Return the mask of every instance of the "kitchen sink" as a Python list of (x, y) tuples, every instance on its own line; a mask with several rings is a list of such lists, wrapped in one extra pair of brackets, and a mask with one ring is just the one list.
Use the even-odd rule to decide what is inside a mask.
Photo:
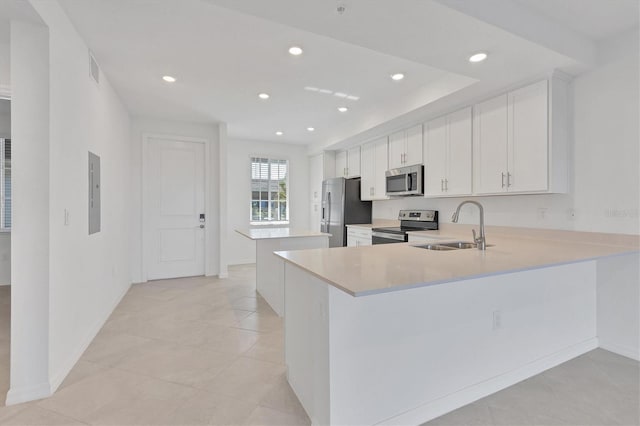
[[(476, 243), (463, 241), (454, 241), (456, 242), (438, 243), (416, 245), (412, 247), (425, 249), (430, 250), (443, 251), (447, 251), (463, 249), (469, 249), (478, 247)], [(491, 247), (491, 245), (487, 245), (487, 247)]]
[(447, 246), (440, 244), (424, 244), (420, 245), (416, 245), (412, 247), (425, 249), (429, 250), (446, 251), (456, 250), (459, 248), (455, 247)]
[(440, 245), (454, 248), (455, 249), (460, 249), (477, 248), (477, 244), (472, 242), (468, 242), (460, 241), (458, 242), (440, 243)]

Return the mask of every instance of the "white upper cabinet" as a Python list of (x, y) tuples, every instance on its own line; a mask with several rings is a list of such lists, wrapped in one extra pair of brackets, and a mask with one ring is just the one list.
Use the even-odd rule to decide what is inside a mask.
[(444, 182), (446, 174), (446, 163), (448, 146), (447, 129), (447, 122), (446, 117), (441, 117), (424, 124), (424, 161), (425, 166), (424, 175), (424, 182), (425, 196), (439, 196), (444, 195)]
[(336, 177), (343, 177), (347, 178), (358, 177), (360, 176), (360, 146), (343, 151), (336, 152), (335, 165), (336, 163)]
[(466, 108), (426, 123), (424, 132), (425, 196), (450, 196), (469, 195), (472, 191), (472, 121), (471, 108)]
[(473, 132), (474, 144), (474, 193), (481, 194), (499, 193), (506, 191), (508, 166), (507, 161), (508, 156), (507, 149), (507, 95), (505, 94), (478, 104), (474, 106), (474, 128)]
[(548, 135), (547, 80), (508, 93), (508, 140), (509, 164), (507, 190), (513, 192), (547, 191), (548, 187)]
[(336, 152), (335, 159), (335, 177), (347, 177), (347, 154), (348, 156), (347, 150)]
[(388, 168), (388, 142), (386, 137), (366, 144), (361, 147), (361, 200), (378, 200), (389, 199), (386, 195), (386, 184), (385, 173)]
[(567, 116), (567, 81), (560, 77), (555, 76), (548, 80), (544, 80), (507, 93), (474, 106), (474, 193), (479, 194), (567, 192), (567, 140), (566, 136)]
[(407, 138), (406, 147), (405, 164), (403, 165), (408, 166), (418, 164), (423, 164), (423, 127), (421, 123), (406, 130)]
[(447, 172), (445, 186), (446, 195), (468, 195), (472, 193), (472, 118), (472, 108), (470, 107), (453, 113), (448, 116), (448, 133)]
[(347, 177), (359, 177), (361, 174), (361, 163), (360, 146), (358, 146), (348, 150), (347, 161)]
[(396, 168), (418, 164), (422, 164), (423, 148), (423, 134), (422, 125), (417, 125), (412, 127), (395, 133), (389, 136), (389, 169)]

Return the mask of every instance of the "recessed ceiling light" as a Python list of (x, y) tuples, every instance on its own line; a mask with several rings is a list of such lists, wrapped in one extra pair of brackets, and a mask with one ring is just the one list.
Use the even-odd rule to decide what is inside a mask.
[(348, 108), (344, 106), (342, 106), (337, 108), (339, 112), (343, 113), (348, 111)]
[(315, 131), (315, 128), (313, 127), (307, 127), (307, 129), (310, 133), (311, 132)]
[(270, 95), (266, 93), (260, 93), (259, 92), (258, 97), (261, 99), (265, 100), (270, 98)]
[(392, 80), (397, 81), (403, 80), (402, 79), (406, 76), (402, 73), (395, 73), (391, 75)]
[(479, 52), (469, 57), (469, 62), (475, 63), (478, 62), (484, 61), (487, 57), (488, 56), (487, 54), (483, 52)]
[(167, 82), (171, 83), (176, 82), (176, 78), (172, 76), (166, 75), (161, 78), (166, 82)]
[(303, 53), (303, 49), (297, 46), (293, 46), (288, 49), (289, 53), (294, 56), (298, 56), (302, 54)]
[(283, 136), (281, 135), (285, 134), (281, 131), (276, 131), (275, 134), (279, 136)]

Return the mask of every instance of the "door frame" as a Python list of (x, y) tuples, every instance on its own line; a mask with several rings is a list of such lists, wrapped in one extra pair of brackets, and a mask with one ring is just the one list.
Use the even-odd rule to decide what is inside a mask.
[(212, 208), (211, 207), (211, 165), (209, 160), (211, 156), (211, 144), (208, 139), (170, 134), (150, 133), (142, 133), (142, 206), (140, 218), (140, 224), (142, 232), (141, 257), (141, 273), (143, 282), (148, 282), (149, 233), (147, 226), (150, 208), (148, 192), (149, 180), (148, 176), (149, 170), (149, 151), (148, 147), (151, 139), (164, 139), (182, 142), (204, 144), (205, 157), (204, 160), (204, 201), (206, 222), (204, 240), (204, 275), (208, 277), (211, 273), (209, 255), (214, 252), (214, 248), (211, 242), (211, 238), (213, 234)]

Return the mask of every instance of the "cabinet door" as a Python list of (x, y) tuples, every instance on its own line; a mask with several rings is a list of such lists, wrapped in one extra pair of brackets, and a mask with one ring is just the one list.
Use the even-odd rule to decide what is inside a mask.
[(360, 146), (353, 148), (349, 149), (347, 155), (347, 177), (356, 177), (360, 176), (361, 172), (360, 168), (361, 164), (360, 151)]
[(509, 129), (508, 134), (509, 158), (509, 168), (508, 191), (518, 192), (543, 191), (548, 190), (548, 132), (547, 81), (545, 80), (509, 93), (508, 98)]
[(371, 200), (374, 198), (374, 194), (376, 182), (376, 146), (374, 142), (368, 143), (362, 146), (361, 151), (361, 200)]
[(360, 246), (368, 246), (372, 245), (372, 242), (371, 237), (367, 238), (362, 236), (358, 238), (358, 242), (357, 245)]
[(441, 117), (425, 124), (424, 162), (425, 166), (424, 174), (425, 196), (440, 196), (444, 191), (444, 180), (446, 176), (447, 142), (447, 122), (446, 117)]
[(474, 193), (481, 194), (501, 193), (506, 191), (507, 165), (507, 95), (505, 94), (478, 104), (474, 105), (474, 119), (473, 130), (474, 148), (473, 152), (474, 164)]
[(422, 124), (411, 127), (406, 130), (406, 148), (404, 160), (404, 165), (409, 166), (419, 164), (423, 164), (423, 131)]
[(448, 138), (447, 169), (445, 185), (445, 191), (446, 195), (466, 195), (471, 194), (472, 190), (472, 118), (471, 109), (470, 107), (451, 114), (447, 116), (448, 126)]
[(399, 132), (394, 133), (389, 136), (389, 141), (388, 160), (390, 169), (397, 168), (401, 167), (405, 165), (404, 160), (405, 153), (406, 149), (406, 133), (404, 130)]
[[(380, 200), (389, 199), (386, 195), (386, 181), (385, 174), (389, 167), (388, 162), (388, 144), (386, 137), (375, 142), (375, 167), (374, 186), (373, 199)], [(363, 161), (363, 167), (364, 165), (364, 158)]]
[(358, 237), (347, 231), (347, 247), (353, 247), (357, 246)]
[(341, 151), (336, 153), (335, 162), (335, 177), (345, 177), (347, 174), (347, 151)]

